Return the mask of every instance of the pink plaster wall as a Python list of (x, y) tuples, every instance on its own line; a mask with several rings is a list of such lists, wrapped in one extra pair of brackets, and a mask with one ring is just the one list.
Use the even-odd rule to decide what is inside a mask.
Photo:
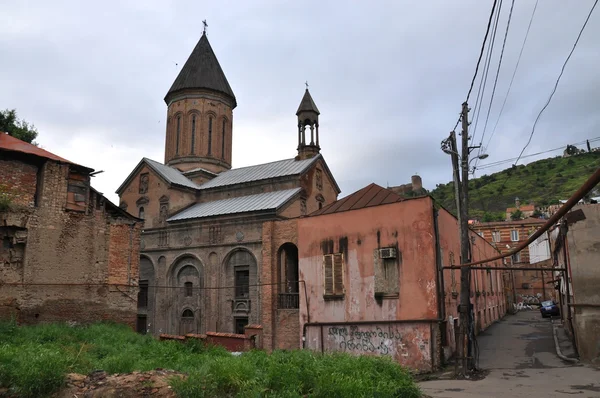
[[(506, 313), (505, 291), (502, 276), (503, 271), (497, 271), (473, 270), (471, 280), (471, 295), (470, 299), (474, 307), (476, 331), (478, 333), (488, 327)], [(438, 221), (442, 262), (444, 266), (460, 264), (460, 240), (458, 234), (458, 224), (456, 219), (444, 209), (440, 209)], [(447, 340), (452, 352), (455, 350), (454, 321), (458, 316), (457, 307), (460, 300), (459, 294), (460, 290), (460, 270), (444, 270), (443, 275), (447, 328)], [(470, 234), (472, 241), (472, 255), (474, 261), (499, 255), (497, 250), (488, 242), (471, 230)], [(482, 266), (501, 266), (503, 261), (499, 260)], [(477, 291), (481, 292), (478, 297)]]
[[(436, 319), (438, 315), (436, 288), (436, 258), (432, 200), (428, 197), (356, 210), (298, 219), (299, 278), (306, 283), (308, 306), (304, 294), (300, 295), (300, 318), (301, 326), (306, 323), (349, 322), (346, 328), (350, 334), (352, 322), (363, 321)], [(390, 355), (409, 367), (421, 370), (431, 370), (431, 325), (427, 324), (395, 324), (391, 326), (403, 338), (398, 341), (389, 341), (383, 351), (374, 350), (373, 354)], [(374, 299), (374, 249), (396, 246), (401, 256), (399, 267), (399, 296), (392, 298)], [(326, 300), (323, 296), (323, 256), (332, 245), (334, 253), (344, 252), (345, 263), (344, 274), (345, 297), (341, 300)], [(320, 350), (320, 341), (308, 338), (321, 331), (319, 327), (309, 327), (305, 347)], [(359, 331), (379, 333), (377, 327), (388, 329), (388, 325), (356, 325)], [(325, 350), (332, 350), (341, 343), (338, 336), (324, 339)], [(408, 356), (403, 356), (402, 344), (412, 353)], [(373, 345), (378, 346), (382, 342), (371, 340)]]

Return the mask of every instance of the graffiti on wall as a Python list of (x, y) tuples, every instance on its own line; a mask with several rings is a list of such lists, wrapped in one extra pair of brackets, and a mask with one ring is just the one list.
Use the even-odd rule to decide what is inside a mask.
[(520, 299), (519, 301), (523, 303), (524, 304), (537, 304), (539, 303), (542, 296), (539, 292), (535, 295), (521, 294), (517, 294)]
[[(361, 327), (354, 325), (349, 326), (332, 326), (327, 329), (327, 339), (334, 344), (330, 348), (340, 351), (361, 354), (394, 355), (399, 352), (402, 356), (408, 356), (407, 344), (414, 344), (395, 326), (371, 326)], [(425, 350), (428, 342), (425, 340), (420, 340), (418, 349)]]

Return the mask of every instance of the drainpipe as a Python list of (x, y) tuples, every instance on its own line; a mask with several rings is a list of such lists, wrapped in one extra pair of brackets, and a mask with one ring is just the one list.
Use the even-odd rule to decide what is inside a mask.
[(433, 205), (434, 234), (436, 254), (435, 264), (436, 268), (437, 283), (438, 289), (437, 288), (438, 309), (438, 317), (445, 320), (446, 316), (445, 305), (444, 289), (443, 268), (442, 270), (443, 263), (440, 243), (439, 240), (439, 228), (438, 221), (439, 213), (437, 209)]

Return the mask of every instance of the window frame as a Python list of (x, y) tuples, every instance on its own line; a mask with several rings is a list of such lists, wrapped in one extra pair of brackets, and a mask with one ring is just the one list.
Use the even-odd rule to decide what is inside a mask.
[(495, 243), (499, 243), (501, 240), (501, 231), (495, 230), (493, 231), (492, 232), (492, 242)]
[[(250, 299), (250, 270), (248, 266), (235, 266), (234, 269), (234, 291), (235, 299)], [(242, 274), (243, 273), (247, 273), (247, 284), (238, 284), (238, 273)]]
[[(323, 255), (322, 269), (323, 267), (323, 297), (326, 299), (343, 299), (345, 295), (345, 286), (344, 282), (345, 272), (345, 265), (343, 253), (336, 253), (332, 254)], [(331, 276), (328, 276), (328, 269), (329, 267)], [(329, 278), (332, 282), (327, 282)]]
[[(511, 230), (511, 241), (514, 242), (518, 242), (520, 237), (519, 231), (518, 229), (515, 229)], [(516, 239), (513, 237), (516, 236)]]

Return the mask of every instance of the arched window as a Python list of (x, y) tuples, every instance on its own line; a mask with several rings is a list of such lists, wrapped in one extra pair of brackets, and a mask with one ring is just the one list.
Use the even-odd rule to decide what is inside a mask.
[(225, 159), (225, 140), (226, 136), (225, 135), (227, 119), (223, 119), (222, 130), (222, 152), (221, 150), (222, 159)]
[(144, 207), (140, 207), (139, 210), (138, 218), (143, 219), (145, 219), (144, 214), (145, 216), (144, 211)]
[(184, 283), (185, 295), (186, 297), (190, 297), (193, 296), (193, 283), (191, 282), (186, 282)]
[(212, 116), (210, 116), (208, 122), (208, 155), (212, 154), (211, 153), (212, 148), (212, 128), (213, 120)]
[(196, 123), (196, 114), (192, 115), (191, 130), (191, 152), (193, 155), (194, 151), (195, 143)]
[(178, 115), (177, 117), (176, 136), (176, 154), (179, 154), (180, 136), (181, 117), (181, 115)]

